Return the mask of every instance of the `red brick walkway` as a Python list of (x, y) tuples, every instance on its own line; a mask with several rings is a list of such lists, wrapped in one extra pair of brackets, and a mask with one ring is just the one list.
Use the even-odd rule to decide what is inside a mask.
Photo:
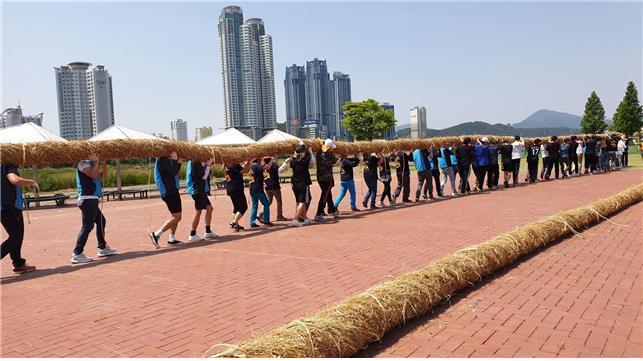
[[(108, 241), (123, 254), (86, 265), (71, 266), (67, 264), (80, 223), (80, 212), (73, 207), (36, 210), (30, 213), (31, 224), (27, 226), (24, 255), (42, 270), (28, 275), (12, 276), (8, 260), (2, 261), (1, 356), (200, 356), (212, 345), (224, 342), (235, 342), (315, 311), (400, 273), (415, 269), (464, 246), (483, 241), (494, 235), (563, 209), (573, 208), (640, 183), (643, 179), (643, 171), (630, 170), (608, 175), (589, 176), (539, 184), (432, 203), (424, 203), (381, 211), (357, 213), (332, 222), (296, 229), (280, 226), (234, 234), (225, 229), (231, 210), (228, 198), (220, 194), (215, 201), (215, 230), (223, 235), (221, 241), (187, 245), (180, 248), (154, 250), (145, 233), (151, 216), (153, 229), (167, 216), (160, 199), (104, 203)], [(191, 200), (184, 196), (184, 220), (179, 229), (179, 237), (185, 240), (192, 214)], [(291, 191), (285, 188), (286, 216), (292, 215), (293, 208)], [(85, 251), (93, 256), (95, 244), (92, 235)], [(348, 207), (346, 199), (341, 208), (345, 211)], [(315, 185), (312, 196), (319, 197)]]

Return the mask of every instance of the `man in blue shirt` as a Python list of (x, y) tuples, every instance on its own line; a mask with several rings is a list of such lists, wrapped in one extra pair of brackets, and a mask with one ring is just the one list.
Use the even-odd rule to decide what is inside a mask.
[[(191, 232), (188, 241), (201, 241), (205, 239), (212, 239), (219, 236), (211, 230), (211, 222), (213, 210), (212, 206), (208, 198), (208, 194), (210, 191), (210, 170), (214, 160), (210, 158), (207, 162), (187, 161), (186, 177), (187, 191), (194, 200), (195, 208), (195, 214), (192, 223)], [(200, 221), (200, 217), (203, 210), (205, 210), (205, 228), (204, 239), (197, 234), (197, 229)]]
[(21, 258), (21, 249), (24, 236), (24, 220), (22, 212), (23, 207), (22, 188), (26, 186), (32, 187), (35, 192), (39, 192), (38, 184), (35, 181), (19, 177), (18, 166), (11, 164), (3, 164), (1, 167), (0, 199), (1, 203), (0, 205), (1, 223), (7, 233), (8, 237), (0, 246), (2, 259), (9, 254), (13, 264), (13, 272), (18, 273), (33, 271), (36, 267), (27, 264), (25, 259)]
[(82, 214), (82, 224), (70, 262), (73, 263), (84, 263), (91, 262), (93, 259), (84, 254), (84, 250), (89, 234), (96, 224), (96, 235), (98, 242), (98, 246), (97, 257), (103, 257), (115, 254), (116, 250), (110, 248), (105, 241), (105, 230), (106, 220), (99, 207), (99, 201), (102, 196), (102, 182), (107, 177), (106, 162), (102, 163), (102, 170), (99, 170), (99, 160), (94, 154), (87, 160), (83, 160), (78, 163), (76, 174), (78, 197), (78, 204)]
[(427, 166), (427, 159), (423, 152), (423, 150), (419, 149), (415, 149), (412, 153), (412, 159), (415, 165), (418, 180), (416, 192), (415, 197), (415, 202), (419, 202), (420, 195), (426, 195), (427, 187), (427, 180), (430, 184), (430, 179), (429, 170)]
[(182, 163), (176, 152), (172, 152), (169, 157), (160, 157), (156, 159), (154, 173), (155, 182), (163, 200), (171, 214), (171, 218), (164, 223), (158, 230), (149, 234), (151, 240), (156, 248), (159, 248), (159, 239), (163, 232), (170, 230), (170, 235), (168, 241), (168, 246), (177, 246), (182, 243), (176, 239), (175, 234), (182, 216), (182, 206), (179, 191), (179, 181), (178, 176)]
[(485, 177), (489, 167), (489, 153), (488, 138), (484, 137), (474, 146), (474, 155), (475, 173), (479, 192), (483, 191)]

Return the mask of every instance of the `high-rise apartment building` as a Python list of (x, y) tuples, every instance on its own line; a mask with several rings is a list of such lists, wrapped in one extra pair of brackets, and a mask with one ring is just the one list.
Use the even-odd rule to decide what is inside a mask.
[(87, 139), (114, 124), (113, 92), (111, 75), (103, 65), (98, 65), (91, 69), (91, 63), (75, 62), (55, 68), (58, 103), (60, 135), (67, 140), (80, 139)]
[(306, 66), (306, 116), (305, 124), (317, 124), (320, 137), (327, 137), (335, 134), (335, 126), (332, 114), (333, 101), (329, 74), (327, 70), (326, 60), (320, 60), (316, 58), (310, 61), (307, 61)]
[(271, 35), (266, 34), (263, 20), (256, 18), (248, 19), (244, 24), (242, 9), (237, 6), (227, 6), (221, 11), (218, 27), (220, 44), (224, 98), (225, 124), (226, 128), (235, 127), (255, 139), (262, 136), (267, 130), (275, 128), (277, 123), (274, 84), (274, 73), (272, 43)]
[(205, 127), (197, 127), (195, 130), (195, 139), (194, 137), (195, 142), (197, 142), (203, 139), (213, 135), (213, 132), (212, 127), (207, 127), (203, 126)]
[(427, 137), (426, 109), (425, 107), (416, 106), (410, 110), (411, 138), (423, 138)]
[(348, 140), (349, 135), (345, 127), (342, 122), (344, 118), (344, 111), (343, 107), (346, 103), (351, 101), (351, 83), (349, 75), (335, 71), (333, 74), (333, 80), (331, 81), (333, 121), (334, 124), (332, 136), (337, 139), (342, 140)]
[(285, 90), (286, 114), (286, 131), (291, 134), (298, 136), (298, 129), (303, 126), (306, 119), (306, 81), (305, 68), (294, 64), (291, 66), (286, 68), (286, 74), (284, 82)]
[[(395, 126), (394, 126), (382, 133), (381, 132), (381, 137), (386, 140), (392, 140), (397, 138), (396, 129), (395, 131)], [(381, 104), (381, 108), (384, 110), (390, 110), (394, 118), (395, 116), (394, 109), (395, 111), (394, 105), (385, 102)]]
[(187, 141), (188, 137), (187, 122), (182, 119), (177, 119), (176, 121), (172, 121), (171, 124), (171, 138), (172, 140), (183, 141)]
[(8, 108), (0, 113), (0, 128), (9, 127), (26, 123), (31, 122), (36, 124), (42, 127), (43, 112), (35, 115), (23, 115), (22, 109), (19, 104), (16, 108)]

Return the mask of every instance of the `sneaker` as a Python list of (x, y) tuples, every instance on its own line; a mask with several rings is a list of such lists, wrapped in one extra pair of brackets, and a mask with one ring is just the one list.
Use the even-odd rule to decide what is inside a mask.
[(236, 232), (238, 232), (245, 229), (242, 225), (241, 227), (238, 223), (231, 223), (229, 226)]
[(455, 197), (458, 195), (454, 192), (452, 192), (451, 195), (451, 197)]
[(390, 202), (391, 205), (395, 205), (396, 204), (396, 200), (394, 197)]
[(112, 255), (117, 254), (117, 250), (113, 249), (111, 249), (107, 244), (106, 247), (102, 249), (99, 248), (97, 252), (97, 257), (104, 257)]
[(93, 259), (92, 258), (87, 256), (83, 253), (79, 254), (80, 255), (73, 254), (70, 260), (71, 263), (87, 263), (93, 261)]
[(366, 202), (362, 202), (363, 208), (368, 208), (368, 204)]
[[(426, 194), (424, 195), (421, 196), (425, 199), (428, 199), (428, 197)], [(418, 200), (417, 198), (416, 201)]]
[(220, 236), (214, 232), (208, 232), (204, 233), (204, 239), (210, 239), (217, 238)]
[(341, 212), (337, 211), (333, 213), (333, 216), (335, 219), (340, 218), (340, 213)]
[(270, 226), (274, 226), (274, 223), (270, 222), (266, 222), (262, 224), (265, 224), (263, 225)]
[(371, 205), (370, 208), (370, 210), (375, 210), (381, 208), (375, 205)]
[(383, 203), (383, 201), (382, 203), (381, 201), (377, 203), (377, 207), (380, 208), (386, 207), (385, 206)]
[(291, 226), (298, 227), (299, 227), (303, 226), (303, 222), (302, 224), (298, 219), (296, 219), (292, 221)]
[(188, 241), (195, 242), (199, 241), (203, 241), (204, 239), (197, 234), (193, 235), (192, 237), (192, 235), (188, 237)]
[(288, 219), (282, 216), (277, 216), (277, 221), (288, 221)]
[(258, 218), (257, 217), (257, 221), (258, 221), (263, 224), (267, 224), (271, 222), (270, 221), (266, 222), (263, 221), (263, 216)]
[(229, 228), (234, 229), (235, 229), (236, 224), (233, 222), (232, 222), (228, 224)]
[(168, 246), (178, 246), (182, 245), (182, 242), (178, 240), (174, 239), (172, 240), (168, 240)]
[(154, 232), (150, 232), (149, 236), (156, 249), (158, 249), (160, 247), (159, 242), (159, 237), (155, 235), (155, 233)]
[(251, 226), (249, 227), (254, 228), (259, 228), (260, 226), (254, 223), (249, 225)]
[(306, 225), (311, 225), (312, 223), (313, 222), (309, 219), (305, 219), (303, 223), (303, 225), (308, 226)]
[(24, 265), (18, 267), (14, 267), (13, 270), (14, 273), (19, 273), (19, 274), (33, 271), (37, 268), (34, 266), (29, 265), (25, 263)]
[(314, 219), (316, 221), (321, 222), (325, 221), (325, 220), (324, 216), (320, 215), (316, 215)]
[(415, 198), (414, 202), (416, 203), (420, 202), (420, 199), (419, 198)]
[(351, 211), (355, 212), (359, 212), (361, 210), (355, 207), (350, 209), (352, 210)]

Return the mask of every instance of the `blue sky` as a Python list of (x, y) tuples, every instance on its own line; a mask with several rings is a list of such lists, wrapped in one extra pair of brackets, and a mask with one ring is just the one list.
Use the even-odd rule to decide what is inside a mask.
[(409, 123), (409, 108), (418, 105), (427, 106), (428, 127), (440, 128), (472, 120), (507, 123), (520, 121), (534, 111), (542, 108), (582, 114), (585, 101), (593, 89), (597, 91), (610, 118), (623, 95), (627, 81), (632, 80), (641, 88), (642, 27), (642, 6), (640, 2), (617, 3), (497, 2), (422, 2), (400, 3), (385, 2), (249, 3), (3, 3), (2, 9), (2, 108), (16, 105), (19, 100), (26, 114), (45, 112), (44, 127), (58, 133), (58, 118), (53, 67), (77, 60), (106, 65), (113, 78), (116, 123), (144, 131), (169, 133), (169, 122), (177, 118), (187, 119), (191, 137), (196, 126), (212, 125), (217, 133), (224, 123), (217, 22), (220, 10), (226, 5), (241, 5), (246, 18), (259, 17), (264, 19), (267, 32), (273, 36), (278, 121), (285, 121), (283, 80), (286, 66), (294, 63), (302, 65), (314, 57), (327, 59), (330, 70), (351, 74), (353, 100), (372, 98), (394, 104), (399, 123)]

